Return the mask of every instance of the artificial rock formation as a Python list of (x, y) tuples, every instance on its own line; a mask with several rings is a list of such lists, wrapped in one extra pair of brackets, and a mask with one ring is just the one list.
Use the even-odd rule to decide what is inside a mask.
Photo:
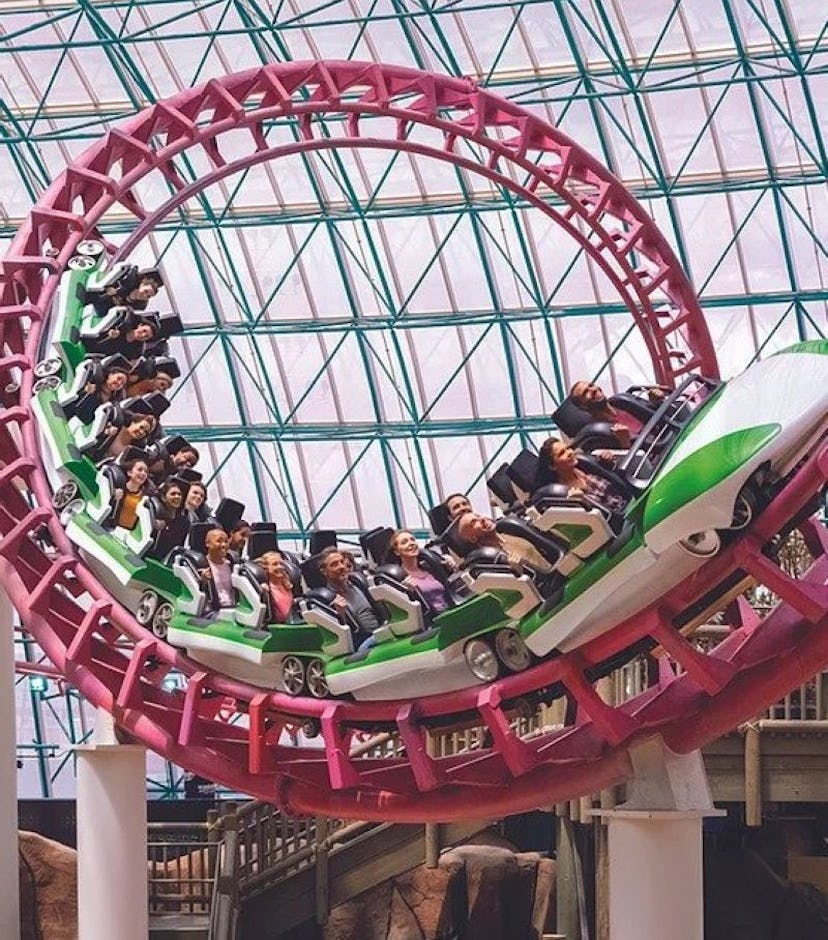
[(443, 853), (436, 870), (420, 866), (334, 909), (324, 932), (324, 940), (443, 940), (455, 937), (472, 937), (476, 940), (519, 940), (541, 937), (544, 932), (552, 929), (553, 914), (551, 903), (554, 896), (554, 862), (532, 853), (516, 853), (500, 846), (466, 845)]
[(22, 940), (74, 940), (77, 936), (77, 875), (75, 850), (31, 832), (20, 831), (19, 836), (19, 860), (21, 935)]

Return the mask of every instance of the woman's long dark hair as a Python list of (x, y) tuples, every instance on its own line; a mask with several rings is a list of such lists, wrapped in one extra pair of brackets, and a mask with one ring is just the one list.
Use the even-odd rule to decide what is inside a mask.
[(557, 475), (553, 465), (553, 448), (555, 444), (561, 443), (559, 438), (551, 436), (544, 441), (539, 450), (538, 457), (538, 462), (535, 479), (534, 489), (558, 482)]

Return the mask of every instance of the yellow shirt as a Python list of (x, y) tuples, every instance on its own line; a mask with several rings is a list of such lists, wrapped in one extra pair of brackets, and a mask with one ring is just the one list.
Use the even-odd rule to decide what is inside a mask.
[(140, 491), (134, 493), (126, 489), (121, 504), (120, 511), (116, 520), (116, 525), (130, 530), (134, 528), (137, 523), (137, 507), (144, 494)]

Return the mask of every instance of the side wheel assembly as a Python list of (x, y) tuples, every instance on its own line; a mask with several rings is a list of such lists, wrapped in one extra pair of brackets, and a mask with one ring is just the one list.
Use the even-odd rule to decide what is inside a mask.
[(44, 391), (49, 391), (57, 389), (61, 383), (59, 376), (55, 375), (52, 375), (39, 379), (33, 384), (32, 389), (33, 394), (38, 394)]
[(151, 627), (152, 633), (160, 639), (166, 639), (170, 622), (172, 618), (174, 611), (173, 605), (168, 602), (163, 602), (157, 608), (152, 618)]
[(73, 499), (61, 509), (59, 518), (62, 526), (65, 528), (69, 523), (72, 518), (83, 510), (85, 505), (84, 501), (81, 499)]
[(62, 366), (62, 362), (58, 357), (53, 357), (42, 360), (36, 364), (33, 370), (34, 376), (39, 379), (57, 375), (61, 372)]
[(91, 257), (82, 255), (75, 255), (68, 260), (67, 266), (70, 270), (77, 271), (84, 271), (93, 269), (95, 267), (96, 263), (95, 259)]
[(513, 672), (519, 672), (525, 670), (531, 663), (531, 654), (525, 642), (519, 633), (514, 628), (503, 628), (495, 633), (495, 648), (498, 658), (505, 667)]
[(321, 724), (318, 719), (312, 718), (307, 718), (302, 721), (300, 727), (301, 731), (306, 738), (315, 738), (321, 733)]
[(282, 663), (282, 679), (285, 689), (288, 694), (296, 696), (301, 695), (305, 687), (305, 669), (302, 660), (295, 656), (290, 655), (285, 657)]
[(138, 623), (144, 626), (149, 626), (152, 622), (158, 606), (159, 598), (155, 591), (151, 590), (147, 590), (143, 592), (136, 608), (135, 615)]
[(499, 665), (497, 657), (489, 644), (484, 640), (476, 638), (471, 640), (465, 645), (464, 654), (468, 667), (474, 676), (482, 682), (493, 682), (499, 675)]
[(755, 513), (757, 497), (751, 489), (746, 487), (738, 495), (735, 502), (733, 518), (730, 527), (730, 531), (739, 531), (748, 527), (753, 520)]
[(711, 557), (717, 553), (721, 546), (721, 538), (716, 530), (712, 529), (696, 533), (679, 542), (680, 547), (690, 554), (697, 557)]
[(60, 486), (53, 494), (53, 507), (57, 510), (62, 510), (78, 496), (78, 485), (72, 481), (68, 481)]
[(324, 662), (319, 659), (313, 659), (308, 663), (306, 673), (306, 682), (308, 690), (313, 697), (319, 699), (327, 697), (329, 693), (329, 689), (325, 677), (325, 669)]
[(102, 242), (92, 239), (87, 239), (79, 243), (76, 248), (78, 255), (91, 258), (98, 258), (105, 253), (105, 248)]

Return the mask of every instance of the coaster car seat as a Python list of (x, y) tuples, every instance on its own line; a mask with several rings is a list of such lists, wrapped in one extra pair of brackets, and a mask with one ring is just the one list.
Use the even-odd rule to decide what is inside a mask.
[(386, 625), (373, 633), (378, 642), (396, 637), (401, 637), (424, 631), (428, 625), (427, 606), (424, 599), (418, 590), (405, 584), (406, 571), (399, 565), (388, 564), (379, 566), (369, 579), (368, 590), (373, 600), (390, 608), (391, 615)]
[(340, 656), (354, 652), (353, 636), (358, 627), (350, 614), (346, 614), (347, 623), (342, 623), (333, 604), (336, 594), (326, 586), (309, 589), (299, 601), (300, 616), (305, 623), (318, 626), (333, 636), (332, 641), (322, 643), (326, 653), (331, 656)]
[(461, 569), (465, 574), (468, 586), (473, 594), (491, 593), (502, 598), (517, 597), (513, 600), (502, 601), (505, 615), (518, 619), (536, 608), (543, 602), (543, 596), (531, 576), (525, 573), (518, 575), (509, 564), (506, 553), (495, 547), (473, 548), (461, 563)]
[(569, 540), (569, 550), (559, 561), (557, 568), (563, 575), (568, 576), (588, 558), (613, 539), (615, 534), (611, 524), (612, 513), (588, 497), (580, 495), (570, 497), (566, 485), (550, 484), (534, 492), (527, 512), (529, 523), (542, 532), (555, 534)]

